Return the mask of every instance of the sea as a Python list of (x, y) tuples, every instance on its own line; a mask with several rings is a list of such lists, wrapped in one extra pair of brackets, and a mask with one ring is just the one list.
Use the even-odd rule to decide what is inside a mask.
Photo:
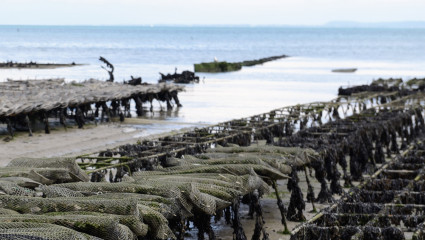
[[(401, 78), (405, 80), (416, 77), (425, 77), (425, 28), (344, 28), (257, 26), (0, 26), (0, 62), (8, 61), (50, 63), (79, 63), (85, 65), (71, 68), (45, 69), (0, 69), (0, 81), (30, 79), (64, 78), (68, 81), (83, 81), (91, 78), (105, 80), (109, 77), (98, 57), (103, 56), (115, 66), (115, 81), (129, 80), (130, 76), (141, 77), (144, 82), (157, 83), (160, 76), (159, 72), (166, 74), (188, 70), (193, 71), (193, 63), (210, 62), (216, 59), (220, 61), (243, 61), (285, 54), (286, 58), (251, 67), (243, 67), (241, 71), (225, 73), (197, 73), (201, 79), (198, 84), (188, 84), (185, 91), (179, 95), (183, 107), (169, 111), (160, 111), (160, 105), (156, 103), (155, 112), (146, 114), (144, 118), (164, 120), (170, 122), (167, 128), (180, 128), (184, 126), (206, 125), (266, 112), (280, 107), (316, 101), (326, 101), (336, 98), (339, 87), (366, 84), (378, 78)], [(335, 73), (330, 70), (338, 68), (357, 68), (356, 73)], [(164, 125), (153, 124), (147, 134), (164, 131)]]

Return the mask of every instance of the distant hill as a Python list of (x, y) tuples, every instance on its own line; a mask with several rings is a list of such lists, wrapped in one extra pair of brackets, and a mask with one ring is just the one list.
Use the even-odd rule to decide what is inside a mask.
[(345, 21), (334, 21), (328, 23), (323, 26), (328, 27), (336, 27), (334, 28), (342, 27), (347, 28), (345, 27), (360, 28), (425, 28), (425, 21), (414, 21), (392, 22), (383, 22), (367, 23), (363, 22)]

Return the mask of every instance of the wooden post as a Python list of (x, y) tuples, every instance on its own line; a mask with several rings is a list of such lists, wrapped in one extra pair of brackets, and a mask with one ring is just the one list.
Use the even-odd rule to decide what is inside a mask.
[(308, 177), (308, 173), (306, 168), (304, 165), (304, 168), (306, 180), (308, 186), (308, 190), (307, 197), (309, 194), (313, 194), (313, 197), (312, 195), (310, 201), (311, 203), (313, 208), (312, 212), (315, 213), (317, 212), (317, 209), (315, 208), (314, 201), (314, 193), (313, 188)]
[(136, 112), (138, 116), (142, 116), (143, 114), (142, 102), (139, 96), (137, 95), (133, 97), (133, 98), (135, 102), (136, 108)]
[(50, 134), (50, 129), (48, 119), (48, 114), (45, 110), (44, 112), (43, 110), (42, 117), (45, 127), (45, 132), (46, 134)]
[(182, 107), (182, 105), (179, 100), (178, 97), (177, 91), (173, 91), (172, 90), (171, 95), (178, 107)]
[(103, 117), (105, 113), (108, 118), (107, 122), (109, 122), (111, 119), (111, 117), (108, 106), (107, 106), (106, 102), (102, 102), (101, 105), (102, 103), (101, 107), (102, 105), (102, 120), (103, 122)]
[(64, 126), (65, 130), (67, 130), (66, 121), (65, 112), (66, 114), (66, 108), (61, 108), (60, 111), (60, 118), (59, 116), (60, 120), (60, 123)]
[(25, 121), (27, 125), (29, 133), (29, 136), (33, 136), (32, 132), (31, 123), (29, 118), (27, 114), (25, 117)]
[(272, 187), (274, 188), (276, 197), (277, 199), (277, 204), (279, 208), (281, 215), (282, 218), (281, 221), (284, 226), (284, 229), (283, 234), (291, 234), (287, 226), (286, 217), (286, 210), (284, 206), (283, 202), (280, 197), (276, 182), (276, 180), (272, 180)]
[(84, 117), (82, 112), (80, 108), (80, 107), (77, 106), (75, 109), (75, 119), (77, 123), (79, 128), (83, 128), (84, 124)]
[(14, 134), (13, 128), (11, 123), (10, 118), (6, 118), (6, 120), (7, 128), (8, 132), (12, 138), (13, 140)]

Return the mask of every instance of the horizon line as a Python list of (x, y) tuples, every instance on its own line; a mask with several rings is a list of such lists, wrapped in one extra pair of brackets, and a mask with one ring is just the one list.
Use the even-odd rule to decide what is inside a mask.
[[(323, 27), (332, 28), (376, 28), (374, 27), (383, 28), (381, 27), (390, 28), (398, 28), (402, 27), (413, 28), (425, 28), (425, 21), (417, 21), (413, 20), (405, 21), (398, 21), (376, 22), (368, 22), (348, 21), (343, 20), (339, 21), (332, 21), (322, 24), (254, 24), (164, 24), (160, 23), (156, 24), (30, 24), (0, 24), (0, 26), (4, 27), (29, 26), (52, 27), (70, 27), (74, 26), (89, 27), (254, 27), (290, 27), (288, 28), (294, 27), (317, 28)], [(412, 26), (406, 26), (406, 24), (412, 24), (412, 23), (420, 25)]]

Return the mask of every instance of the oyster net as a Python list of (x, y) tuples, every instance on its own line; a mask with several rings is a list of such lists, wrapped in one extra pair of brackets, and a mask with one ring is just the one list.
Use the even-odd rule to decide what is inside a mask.
[(37, 159), (23, 158), (13, 160), (7, 167), (0, 169), (0, 209), (0, 227), (9, 239), (27, 239), (31, 237), (43, 239), (133, 239), (137, 238), (158, 239), (175, 239), (176, 237), (171, 229), (171, 221), (176, 222), (193, 217), (197, 214), (213, 216), (231, 206), (241, 197), (257, 190), (262, 194), (268, 193), (270, 180), (285, 179), (292, 170), (290, 164), (299, 161), (309, 161), (309, 156), (301, 151), (275, 148), (262, 150), (247, 148), (236, 153), (228, 151), (215, 156), (211, 153), (177, 159), (170, 158), (169, 162), (175, 163), (172, 167), (158, 168), (154, 171), (141, 171), (125, 177), (122, 182), (88, 182), (89, 176), (76, 164), (74, 159), (66, 158)]

